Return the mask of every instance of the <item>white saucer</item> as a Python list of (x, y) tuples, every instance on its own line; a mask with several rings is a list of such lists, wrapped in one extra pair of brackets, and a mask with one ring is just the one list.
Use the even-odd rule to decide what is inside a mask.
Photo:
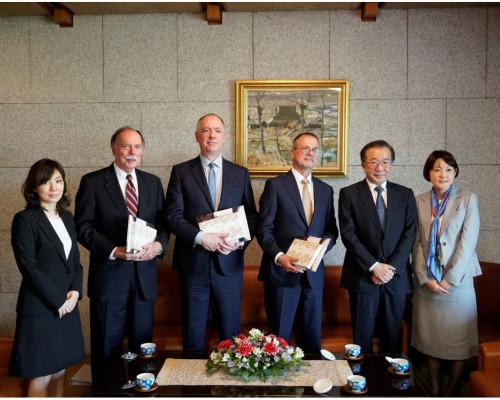
[(331, 380), (326, 378), (325, 378), (317, 380), (314, 384), (313, 388), (316, 393), (325, 393), (331, 390), (333, 385)]
[(323, 357), (327, 359), (332, 361), (336, 359), (334, 355), (329, 351), (325, 349), (321, 349), (320, 351)]

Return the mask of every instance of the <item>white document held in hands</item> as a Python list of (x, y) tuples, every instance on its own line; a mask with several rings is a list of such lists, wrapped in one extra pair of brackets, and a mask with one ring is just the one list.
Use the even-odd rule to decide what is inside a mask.
[(305, 270), (316, 271), (328, 247), (331, 238), (325, 238), (325, 239), (309, 236), (307, 240), (296, 238), (292, 243), (286, 254), (291, 257), (299, 258), (299, 261), (293, 263), (293, 265)]
[(196, 219), (202, 231), (208, 233), (228, 233), (227, 241), (234, 243), (252, 240), (251, 239), (245, 212), (244, 207), (242, 204), (241, 206), (218, 211), (200, 216)]
[(143, 245), (155, 241), (157, 233), (157, 230), (150, 224), (143, 220), (133, 216), (129, 215), (127, 232), (126, 251), (133, 254), (141, 250)]

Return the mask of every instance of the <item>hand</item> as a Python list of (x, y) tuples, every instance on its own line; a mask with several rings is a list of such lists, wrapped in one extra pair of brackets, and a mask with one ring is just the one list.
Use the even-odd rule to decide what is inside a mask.
[(281, 254), (283, 255), (280, 255), (277, 261), (286, 272), (295, 273), (301, 273), (305, 272), (303, 270), (295, 266), (291, 263), (299, 261), (299, 258), (287, 256), (286, 254)]
[(65, 315), (71, 312), (76, 306), (79, 296), (79, 292), (74, 290), (69, 292), (68, 292), (66, 297), (67, 299), (63, 305), (58, 309), (59, 318), (61, 318)]
[(205, 233), (201, 239), (201, 246), (206, 250), (212, 252), (220, 252), (223, 254), (229, 254), (230, 251), (234, 250), (234, 244), (230, 244), (224, 239), (228, 237), (228, 233)]
[(426, 288), (432, 293), (438, 295), (446, 295), (448, 294), (448, 290), (443, 287), (435, 280), (430, 280), (425, 283)]
[(373, 268), (372, 273), (372, 281), (376, 284), (384, 284), (389, 282), (393, 278), (396, 273), (396, 269), (392, 266), (388, 264), (383, 263), (379, 263)]
[(162, 247), (159, 242), (155, 241), (144, 245), (141, 250), (135, 253), (128, 253), (125, 246), (118, 247), (115, 249), (114, 256), (117, 258), (128, 261), (148, 261), (155, 258), (162, 251)]

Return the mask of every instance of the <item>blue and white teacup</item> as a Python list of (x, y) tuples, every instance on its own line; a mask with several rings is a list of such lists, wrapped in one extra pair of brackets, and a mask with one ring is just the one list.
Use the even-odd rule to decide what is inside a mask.
[(155, 381), (155, 375), (151, 373), (141, 373), (136, 376), (137, 383), (139, 386), (141, 390), (150, 390), (152, 387)]
[(410, 364), (408, 360), (401, 358), (396, 358), (392, 359), (391, 364), (397, 374), (402, 374), (406, 373), (409, 369)]
[(360, 375), (351, 375), (347, 377), (347, 383), (350, 389), (355, 392), (360, 392), (364, 390), (366, 386), (366, 378)]
[(146, 357), (152, 357), (152, 356), (156, 350), (156, 344), (154, 343), (144, 343), (140, 345), (140, 349), (143, 356)]
[(345, 351), (346, 355), (350, 358), (357, 358), (361, 353), (361, 348), (359, 345), (353, 344), (349, 344), (345, 345)]

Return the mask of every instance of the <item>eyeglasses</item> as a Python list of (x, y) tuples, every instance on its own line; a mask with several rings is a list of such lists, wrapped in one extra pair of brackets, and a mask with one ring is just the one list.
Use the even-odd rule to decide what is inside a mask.
[(382, 164), (383, 168), (389, 168), (392, 164), (392, 160), (371, 160), (369, 161), (364, 161), (364, 164), (369, 166), (373, 169), (377, 168), (380, 164), (381, 166)]
[(312, 148), (308, 146), (304, 146), (306, 147), (297, 148), (299, 147), (294, 148), (294, 150), (300, 150), (307, 154), (308, 153), (311, 151), (315, 154), (317, 154), (321, 153), (321, 149), (317, 147)]

